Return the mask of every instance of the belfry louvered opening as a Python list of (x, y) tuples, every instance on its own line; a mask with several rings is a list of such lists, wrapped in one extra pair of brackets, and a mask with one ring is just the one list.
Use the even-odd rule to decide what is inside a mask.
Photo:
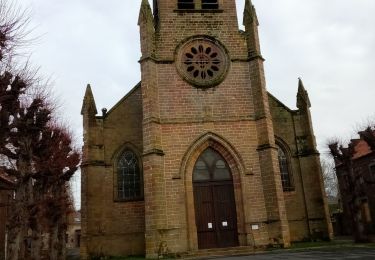
[(219, 5), (218, 7), (218, 0), (202, 0), (202, 9), (218, 9)]
[(178, 9), (195, 9), (195, 7), (194, 0), (178, 0)]
[(211, 9), (218, 9), (219, 7), (218, 0), (178, 0), (178, 9), (202, 9), (206, 10)]

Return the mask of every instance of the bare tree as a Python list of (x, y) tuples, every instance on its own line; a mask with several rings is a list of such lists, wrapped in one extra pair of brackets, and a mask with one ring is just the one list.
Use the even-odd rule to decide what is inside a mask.
[[(48, 102), (49, 98), (40, 91), (33, 91), (34, 95), (30, 95), (30, 90), (34, 88), (36, 81), (27, 70), (19, 71), (15, 70), (11, 61), (14, 56), (14, 47), (19, 44), (23, 36), (23, 29), (27, 19), (23, 18), (24, 13), (20, 12), (5, 1), (0, 1), (0, 156), (7, 158), (9, 163), (0, 167), (15, 182), (14, 197), (11, 202), (9, 218), (7, 222), (8, 242), (7, 259), (11, 260), (24, 259), (41, 259), (41, 242), (43, 234), (50, 233), (49, 259), (65, 259), (65, 245), (66, 213), (69, 209), (70, 201), (67, 187), (69, 180), (76, 170), (80, 160), (80, 155), (73, 145), (71, 134), (65, 127), (59, 126), (53, 118), (53, 106)], [(43, 228), (42, 224), (48, 224), (48, 229)]]
[[(35, 176), (35, 165), (34, 156), (39, 147), (40, 142), (51, 116), (51, 112), (40, 99), (35, 99), (28, 105), (14, 106), (10, 108), (15, 117), (8, 119), (13, 123), (9, 124), (10, 134), (5, 147), (2, 147), (8, 157), (12, 159), (15, 163), (13, 168), (6, 167), (4, 170), (16, 180), (15, 191), (15, 197), (10, 208), (10, 217), (8, 222), (9, 244), (8, 255), (9, 259), (30, 259), (28, 258), (38, 259), (39, 255), (35, 249), (30, 253), (29, 246), (30, 246), (29, 231), (33, 231), (34, 227), (30, 222), (33, 216), (37, 214), (37, 206), (39, 195), (35, 189), (35, 185), (36, 181)], [(37, 243), (39, 236), (34, 236), (32, 242)]]
[(369, 125), (364, 131), (360, 131), (359, 134), (361, 138), (362, 139), (369, 145), (372, 151), (375, 151), (375, 132), (374, 127), (370, 127)]
[(334, 161), (330, 158), (321, 157), (321, 164), (323, 176), (323, 178), (326, 194), (331, 197), (337, 198), (338, 196), (338, 182), (335, 170), (335, 166)]
[(36, 170), (36, 189), (41, 199), (39, 203), (44, 210), (44, 222), (49, 229), (44, 231), (49, 234), (49, 246), (48, 251), (49, 259), (65, 259), (65, 235), (67, 227), (67, 221), (66, 217), (69, 212), (73, 210), (72, 202), (69, 190), (69, 180), (76, 171), (80, 160), (80, 155), (77, 149), (74, 148), (72, 141), (72, 135), (67, 129), (60, 126), (52, 126), (44, 131), (40, 148), (35, 160)]
[[(14, 76), (9, 70), (1, 71), (0, 78), (0, 104), (1, 108), (0, 113), (0, 154), (7, 158), (11, 162), (13, 167), (6, 166), (2, 166), (4, 172), (11, 176), (16, 180), (15, 192), (15, 196), (10, 212), (13, 221), (8, 223), (9, 244), (8, 259), (18, 259), (18, 252), (25, 252), (25, 247), (24, 238), (27, 232), (26, 215), (25, 207), (21, 204), (26, 203), (26, 194), (29, 194), (29, 180), (23, 178), (25, 173), (30, 171), (31, 166), (27, 162), (27, 157), (30, 155), (25, 151), (21, 153), (19, 145), (23, 145), (26, 149), (29, 145), (24, 139), (17, 140), (16, 136), (19, 130), (17, 125), (22, 121), (32, 118), (31, 114), (24, 109), (21, 104), (20, 97), (25, 93), (27, 86), (26, 82), (18, 75)], [(24, 117), (22, 120), (20, 116)], [(6, 41), (2, 45), (6, 44)]]

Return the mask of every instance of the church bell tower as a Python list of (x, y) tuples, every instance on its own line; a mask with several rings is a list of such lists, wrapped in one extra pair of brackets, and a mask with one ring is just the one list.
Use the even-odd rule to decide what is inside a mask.
[[(206, 239), (200, 227), (202, 221), (213, 242), (213, 247), (222, 245), (220, 241), (224, 231), (214, 231), (233, 225), (233, 245), (250, 246), (267, 244), (272, 240), (285, 246), (289, 245), (289, 233), (282, 190), (273, 130), (263, 69), (263, 59), (260, 51), (257, 27), (258, 22), (254, 8), (250, 0), (245, 0), (244, 21), (245, 31), (239, 31), (235, 0), (153, 0), (153, 12), (148, 0), (142, 0), (139, 19), (142, 55), (140, 61), (142, 75), (143, 139), (143, 161), (145, 209), (145, 233), (146, 255), (151, 258), (166, 252), (177, 252), (192, 251), (207, 247), (202, 241)], [(233, 205), (235, 219), (231, 222), (224, 216), (215, 217), (216, 211), (206, 219), (201, 220), (197, 199), (198, 195), (193, 173), (199, 156), (209, 147), (223, 158), (232, 175)]]

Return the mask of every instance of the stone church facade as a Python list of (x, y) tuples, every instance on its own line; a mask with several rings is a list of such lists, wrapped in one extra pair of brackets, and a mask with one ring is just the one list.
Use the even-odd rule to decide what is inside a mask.
[(291, 110), (267, 92), (258, 33), (258, 20), (251, 1), (246, 0), (244, 19), (245, 32), (239, 30), (234, 0), (153, 0), (153, 13), (147, 0), (142, 0), (139, 18), (141, 49), (141, 81), (112, 108), (98, 115), (91, 87), (87, 87), (82, 108), (84, 136), (82, 171), (82, 233), (81, 256), (98, 255), (145, 255), (150, 258), (165, 254), (178, 254), (212, 248), (247, 246), (251, 248), (276, 244), (288, 247), (291, 241), (320, 238), (329, 239), (332, 233), (322, 181), (320, 163), (310, 116), (310, 100), (301, 80), (299, 84), (297, 98), (297, 110)]

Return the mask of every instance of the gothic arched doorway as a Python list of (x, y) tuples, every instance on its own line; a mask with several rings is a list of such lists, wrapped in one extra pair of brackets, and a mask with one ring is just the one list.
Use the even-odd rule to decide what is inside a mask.
[(226, 162), (222, 156), (212, 148), (207, 148), (196, 161), (193, 172), (193, 188), (194, 194), (195, 214), (198, 242), (198, 249), (238, 246), (237, 221), (236, 209), (232, 175)]

